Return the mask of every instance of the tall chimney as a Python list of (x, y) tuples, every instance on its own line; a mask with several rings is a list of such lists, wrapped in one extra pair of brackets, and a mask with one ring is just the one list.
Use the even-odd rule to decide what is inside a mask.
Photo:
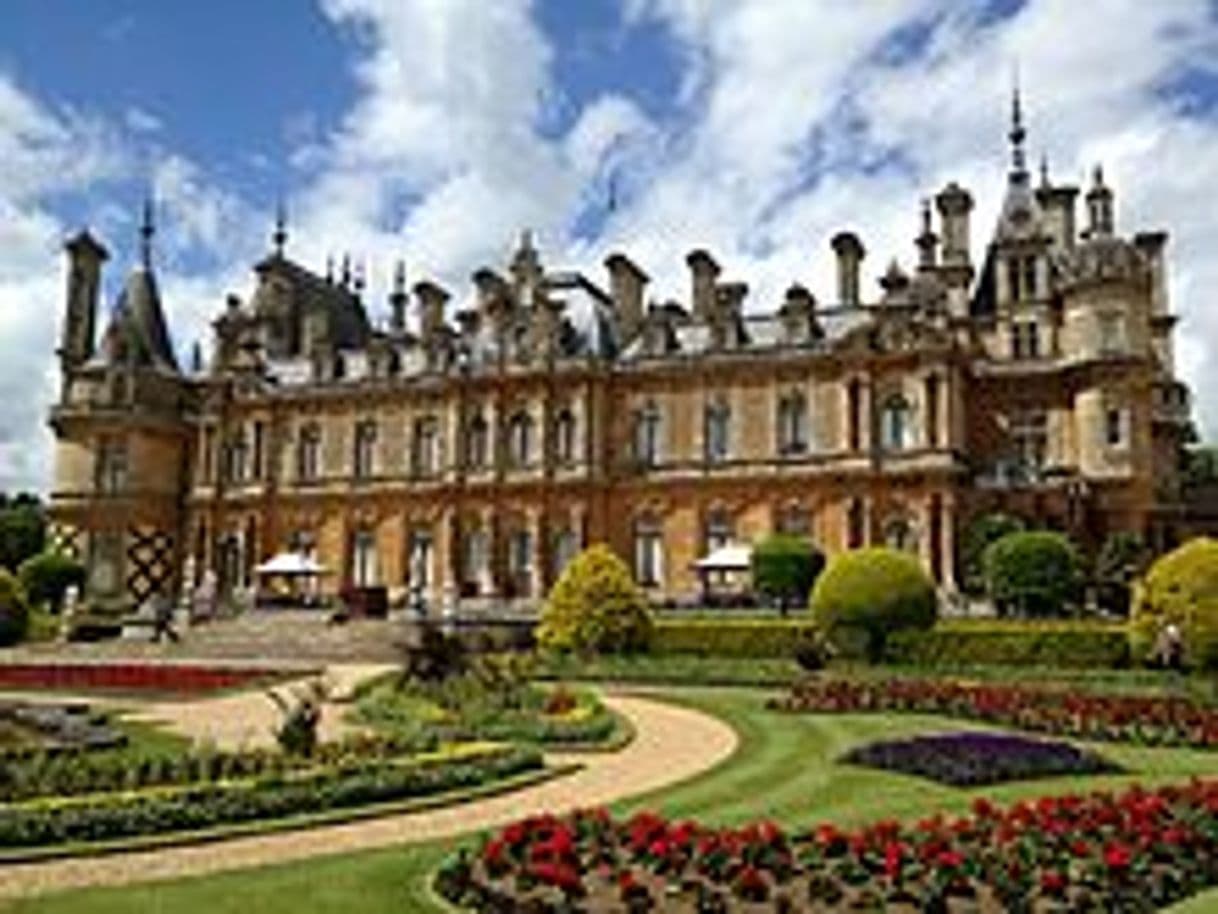
[(691, 302), (695, 320), (706, 322), (710, 320), (714, 310), (716, 298), (715, 284), (720, 268), (708, 252), (703, 249), (696, 249), (688, 254), (686, 260), (691, 272)]
[(955, 182), (950, 182), (936, 197), (936, 205), (940, 214), (942, 231), (942, 260), (945, 267), (964, 266), (970, 264), (969, 215), (973, 207), (973, 200), (970, 194)]
[(839, 304), (854, 306), (860, 304), (860, 284), (859, 280), (860, 266), (865, 254), (865, 249), (857, 235), (852, 232), (845, 231), (836, 234), (830, 242), (837, 259), (838, 289)]
[(644, 317), (644, 293), (649, 277), (631, 259), (619, 252), (614, 252), (607, 257), (604, 263), (609, 274), (611, 295), (615, 305), (621, 336), (621, 342), (625, 343), (635, 338), (641, 329)]
[(421, 336), (425, 344), (433, 341), (441, 331), (445, 323), (445, 306), (450, 297), (448, 292), (438, 285), (428, 280), (422, 280), (413, 287), (420, 306), (420, 322)]
[(84, 229), (65, 244), (69, 265), (67, 284), (65, 316), (61, 336), (60, 357), (65, 368), (74, 368), (88, 360), (94, 352), (95, 327), (99, 295), (102, 265), (108, 257), (108, 251)]

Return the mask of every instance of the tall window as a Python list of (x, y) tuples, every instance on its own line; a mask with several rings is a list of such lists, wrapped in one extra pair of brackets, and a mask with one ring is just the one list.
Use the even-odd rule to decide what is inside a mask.
[(858, 498), (852, 498), (849, 503), (847, 511), (847, 542), (848, 548), (859, 548), (863, 546), (866, 538), (866, 524), (865, 507), (863, 501)]
[(1011, 339), (1011, 353), (1013, 359), (1035, 359), (1040, 357), (1039, 325), (1036, 320), (1014, 321), (1010, 327)]
[(479, 470), (485, 468), (488, 462), (489, 428), (486, 421), (481, 413), (477, 413), (467, 422), (465, 437), (465, 466), (471, 470)]
[(562, 464), (568, 464), (576, 462), (576, 423), (574, 415), (571, 410), (564, 408), (558, 414), (555, 420), (554, 431), (554, 454), (557, 461)]
[(215, 428), (209, 425), (204, 427), (202, 435), (202, 451), (201, 480), (205, 485), (214, 482), (215, 462)]
[(1026, 257), (1011, 257), (1007, 259), (1007, 275), (1010, 300), (1017, 301), (1032, 299), (1036, 297), (1038, 290), (1036, 257), (1032, 256)]
[(413, 432), (412, 463), (415, 476), (424, 477), (435, 475), (439, 468), (439, 429), (437, 420), (433, 417), (430, 416), (415, 420)]
[(354, 534), (352, 542), (352, 583), (358, 587), (371, 587), (377, 585), (377, 561), (375, 535), (371, 530), (359, 530)]
[(643, 586), (657, 586), (663, 582), (663, 547), (662, 528), (654, 517), (646, 516), (636, 520), (634, 532), (634, 569), (636, 581)]
[(485, 531), (478, 529), (469, 531), (465, 536), (463, 545), (462, 566), (462, 577), (467, 586), (476, 591), (488, 567), (489, 551), (488, 537)]
[(884, 450), (891, 451), (900, 451), (909, 448), (912, 444), (911, 411), (909, 404), (903, 395), (895, 394), (886, 399), (881, 410), (881, 443)]
[(728, 459), (730, 448), (730, 410), (725, 400), (717, 399), (706, 407), (705, 415), (704, 442), (705, 457), (708, 462), (719, 463)]
[(512, 532), (509, 538), (508, 549), (509, 572), (513, 581), (516, 593), (523, 596), (530, 595), (531, 577), (533, 566), (533, 539), (531, 531), (523, 527)]
[(354, 431), (354, 474), (356, 478), (365, 479), (374, 475), (375, 469), (375, 447), (377, 436), (377, 428), (374, 420), (363, 420), (356, 423)]
[(898, 516), (888, 520), (884, 527), (884, 534), (885, 544), (890, 548), (905, 551), (916, 552), (918, 547), (916, 532), (913, 524), (907, 517)]
[(1108, 447), (1115, 448), (1123, 447), (1128, 443), (1127, 428), (1127, 422), (1128, 412), (1124, 409), (1114, 406), (1110, 406), (1105, 409), (1104, 416), (1104, 431), (1105, 443)]
[(777, 418), (778, 450), (780, 455), (804, 454), (808, 448), (808, 413), (806, 399), (802, 392), (795, 391), (782, 396), (779, 401)]
[(1101, 355), (1113, 355), (1120, 354), (1126, 351), (1125, 327), (1123, 316), (1118, 313), (1105, 312), (1098, 315), (1099, 327), (1099, 349)]
[(315, 423), (309, 423), (301, 428), (298, 436), (297, 451), (297, 475), (300, 480), (308, 481), (317, 479), (319, 474), (321, 435), (320, 427)]
[(559, 531), (554, 538), (553, 559), (553, 570), (555, 577), (561, 574), (569, 562), (575, 558), (579, 551), (580, 542), (579, 534), (570, 528)]
[(848, 430), (847, 442), (850, 451), (859, 451), (861, 447), (862, 415), (862, 390), (861, 383), (856, 379), (849, 381), (848, 390), (847, 416)]
[(223, 481), (227, 483), (238, 483), (246, 478), (246, 444), (243, 430), (239, 430), (225, 442), (222, 453), (221, 472)]
[(116, 494), (125, 490), (128, 477), (128, 459), (126, 443), (119, 439), (103, 439), (100, 443), (97, 456), (95, 486), (97, 491), (106, 494)]
[(254, 479), (263, 479), (265, 475), (265, 423), (261, 420), (254, 420), (252, 427), (252, 438), (253, 446), (251, 462), (251, 474)]
[(411, 587), (426, 588), (430, 582), (433, 551), (433, 541), (430, 531), (424, 530), (414, 530), (410, 536), (407, 569), (407, 580)]
[(649, 403), (635, 415), (634, 442), (634, 453), (637, 460), (645, 466), (656, 466), (660, 460), (661, 416), (658, 407), (653, 403)]
[(508, 460), (513, 467), (526, 467), (530, 464), (532, 453), (532, 441), (533, 421), (531, 416), (523, 410), (512, 415), (508, 423), (507, 433), (508, 437), (507, 446)]
[(1011, 415), (1010, 434), (1017, 472), (1024, 476), (1038, 477), (1046, 463), (1048, 448), (1048, 422), (1047, 413), (1041, 409), (1026, 409)]
[(725, 510), (717, 509), (708, 514), (705, 522), (704, 533), (704, 552), (708, 554), (731, 543), (734, 538), (734, 525), (730, 516)]
[(941, 382), (938, 375), (929, 375), (925, 380), (926, 418), (926, 438), (928, 447), (937, 447), (939, 443), (940, 405)]

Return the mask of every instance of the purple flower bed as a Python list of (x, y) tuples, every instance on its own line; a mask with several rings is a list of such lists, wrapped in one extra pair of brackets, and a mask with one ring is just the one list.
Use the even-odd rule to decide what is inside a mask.
[(1006, 733), (965, 731), (872, 743), (856, 748), (841, 758), (843, 762), (919, 776), (953, 786), (982, 786), (1017, 780), (1062, 775), (1095, 774), (1120, 771), (1119, 767), (1095, 753), (1064, 742), (1037, 739)]

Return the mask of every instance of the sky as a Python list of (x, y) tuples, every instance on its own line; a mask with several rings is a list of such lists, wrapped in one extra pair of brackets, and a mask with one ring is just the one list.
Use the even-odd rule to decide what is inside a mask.
[(348, 255), (367, 269), (371, 315), (383, 319), (387, 286), (399, 259), (413, 280), (438, 279), (464, 304), (474, 268), (503, 264), (522, 228), (533, 229), (546, 263), (603, 278), (603, 256), (621, 249), (650, 273), (655, 298), (685, 297), (684, 253), (706, 246), (731, 278), (749, 283), (748, 309), (770, 311), (793, 280), (833, 298), (831, 235), (849, 227), (865, 241), (867, 291), (893, 258), (911, 264), (920, 201), (955, 179), (977, 198), (971, 243), (977, 261), (992, 230), (1005, 181), (1010, 93), (1018, 72), (1033, 158), (1046, 157), (1054, 181), (1082, 185), (1096, 163), (1116, 190), (1118, 230), (1168, 229), (1171, 305), (1180, 316), (1177, 356), (1204, 437), (1218, 438), (1218, 311), (1207, 294), (1218, 282), (1218, 0), (864, 0), (211, 0), (207, 4), (136, 0), (0, 0), (0, 491), (48, 488), (53, 460), (46, 415), (60, 385), (54, 351), (64, 308), (64, 238), (86, 225), (109, 247), (101, 324), (135, 255), (140, 207), (151, 192), (158, 222), (154, 256), (174, 343), (180, 353), (211, 344), (209, 325), (228, 293), (250, 294), (253, 264), (268, 251), (278, 201), (287, 207), (289, 256), (322, 272), (327, 258)]

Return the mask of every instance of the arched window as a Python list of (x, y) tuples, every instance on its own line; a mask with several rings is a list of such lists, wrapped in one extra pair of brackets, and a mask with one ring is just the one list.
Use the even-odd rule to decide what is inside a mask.
[(468, 590), (476, 594), (488, 567), (489, 553), (489, 540), (485, 531), (481, 529), (475, 529), (467, 532), (464, 538), (462, 560), (462, 578)]
[(555, 420), (554, 433), (554, 456), (558, 463), (565, 464), (575, 463), (576, 459), (576, 420), (571, 410), (565, 408), (560, 410)]
[(351, 582), (358, 587), (372, 587), (378, 583), (377, 560), (375, 535), (372, 530), (362, 529), (355, 532), (352, 538), (351, 567)]
[(321, 430), (319, 425), (315, 423), (308, 423), (302, 427), (298, 435), (297, 450), (297, 476), (300, 481), (309, 481), (316, 480), (319, 474), (321, 439)]
[(882, 448), (887, 451), (902, 451), (912, 446), (912, 421), (910, 404), (902, 394), (893, 394), (883, 402), (880, 419), (881, 443)]
[(354, 474), (357, 479), (366, 479), (375, 474), (375, 447), (377, 436), (377, 428), (375, 420), (367, 419), (356, 423), (354, 431)]
[(531, 461), (533, 420), (529, 414), (522, 410), (513, 414), (509, 420), (507, 431), (508, 438), (507, 445), (507, 453), (510, 464), (515, 467), (527, 467)]
[(553, 570), (555, 577), (561, 574), (569, 562), (575, 558), (579, 551), (580, 545), (579, 534), (574, 530), (568, 528), (560, 531), (555, 535), (552, 557), (553, 563)]
[(439, 470), (439, 425), (435, 417), (429, 416), (415, 421), (412, 442), (412, 466), (416, 476), (425, 477), (434, 475)]
[(706, 460), (712, 463), (727, 461), (730, 451), (730, 409), (724, 399), (718, 398), (706, 407), (705, 416), (705, 425), (704, 448)]
[(634, 455), (637, 461), (645, 466), (654, 466), (659, 463), (662, 420), (660, 411), (654, 402), (649, 402), (635, 414), (634, 441)]
[(782, 396), (779, 401), (777, 415), (777, 435), (778, 451), (780, 455), (804, 454), (808, 449), (808, 414), (806, 397), (799, 391), (793, 391)]
[(890, 518), (884, 525), (884, 541), (889, 548), (905, 551), (914, 552), (918, 551), (918, 541), (915, 527), (912, 521), (906, 517), (901, 515)]
[(481, 413), (476, 413), (467, 421), (465, 437), (465, 464), (468, 469), (477, 470), (485, 468), (488, 462), (489, 429), (487, 422)]
[(650, 515), (644, 515), (635, 521), (634, 536), (634, 568), (636, 581), (643, 586), (658, 586), (663, 581), (663, 539), (662, 526), (658, 520)]

